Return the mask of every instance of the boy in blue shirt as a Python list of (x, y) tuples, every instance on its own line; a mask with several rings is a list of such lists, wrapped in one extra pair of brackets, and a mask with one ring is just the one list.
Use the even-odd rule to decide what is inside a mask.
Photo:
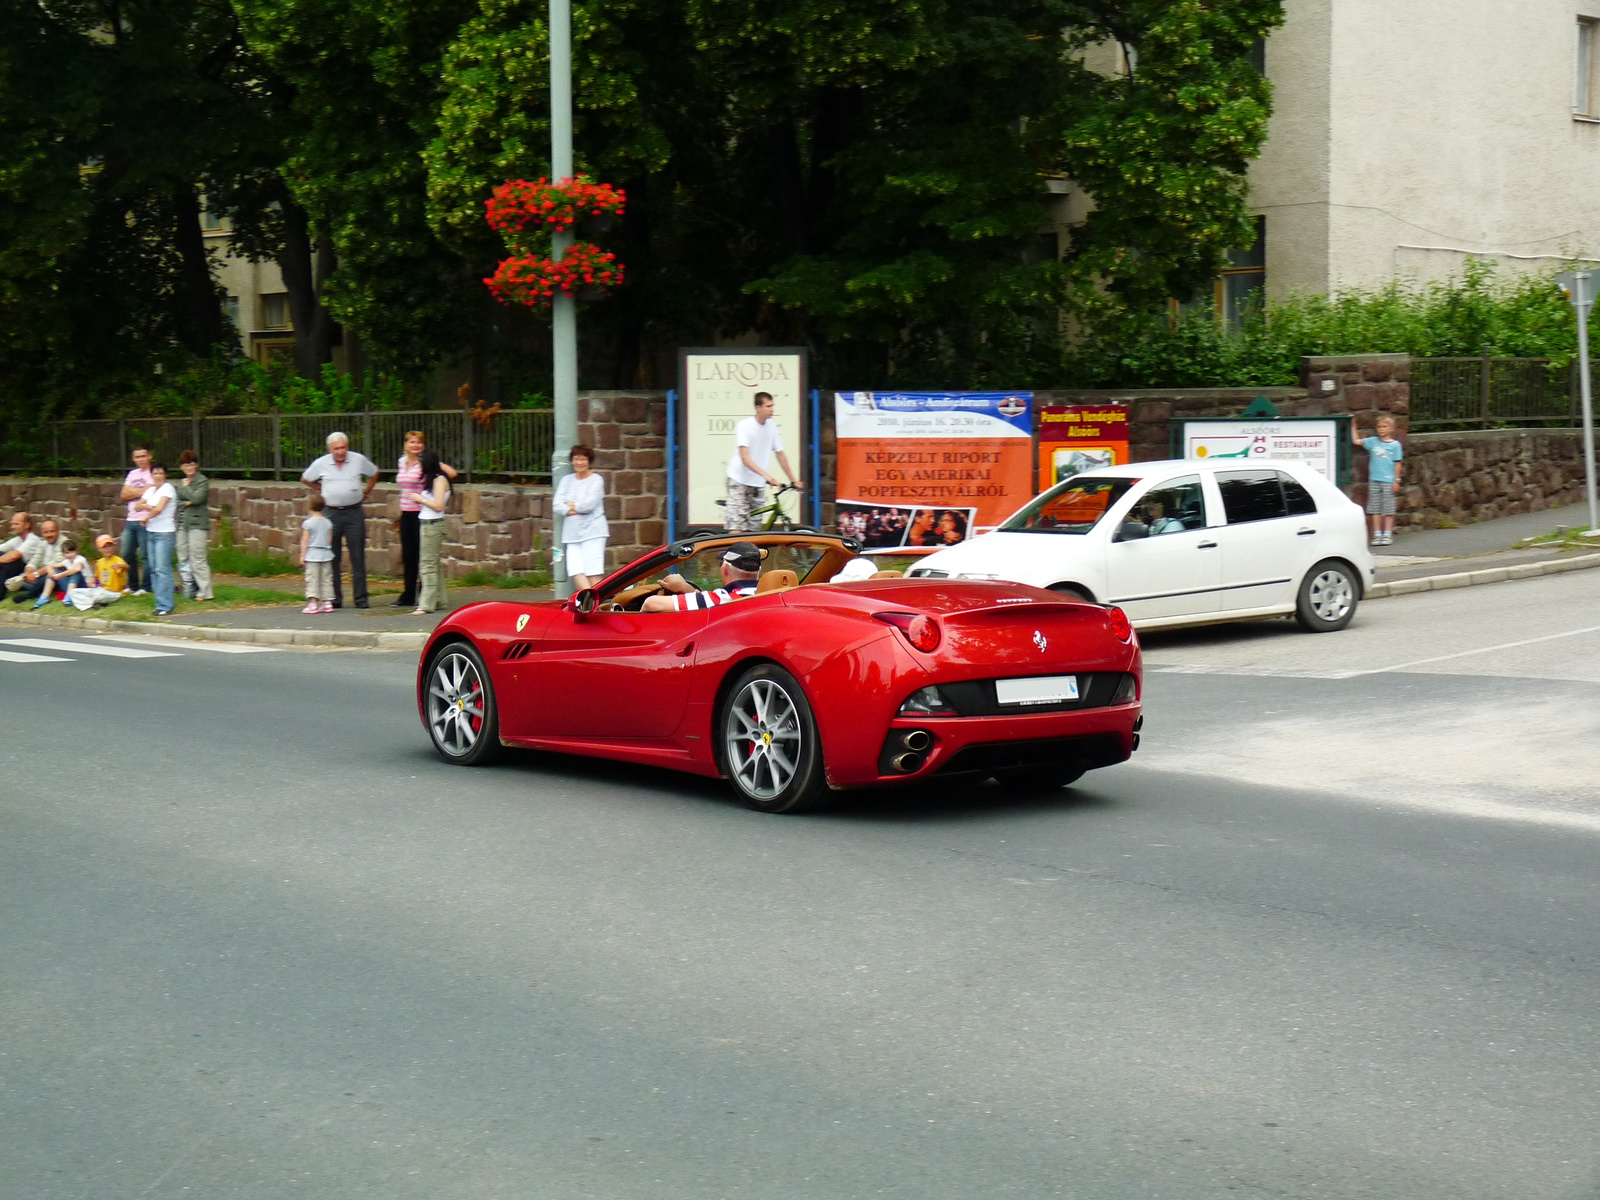
[(1395, 423), (1392, 417), (1384, 415), (1376, 419), (1376, 436), (1363, 438), (1353, 420), (1351, 426), (1353, 443), (1369, 453), (1369, 477), (1366, 510), (1368, 515), (1372, 546), (1392, 545), (1394, 518), (1403, 465), (1403, 445), (1394, 435)]

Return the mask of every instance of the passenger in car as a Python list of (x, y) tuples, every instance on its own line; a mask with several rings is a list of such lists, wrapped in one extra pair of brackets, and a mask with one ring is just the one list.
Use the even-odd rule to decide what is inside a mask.
[(721, 588), (706, 590), (697, 589), (679, 574), (669, 574), (660, 579), (663, 593), (648, 597), (643, 601), (642, 612), (688, 611), (711, 608), (751, 595), (756, 591), (761, 564), (761, 551), (754, 543), (740, 542), (732, 545), (721, 556), (720, 571), (723, 583)]

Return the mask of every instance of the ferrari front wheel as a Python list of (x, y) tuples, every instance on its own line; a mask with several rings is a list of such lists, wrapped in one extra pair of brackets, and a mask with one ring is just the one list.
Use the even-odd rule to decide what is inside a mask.
[(819, 807), (828, 797), (817, 726), (810, 706), (796, 678), (776, 665), (762, 664), (744, 672), (728, 692), (719, 717), (720, 747), (725, 774), (745, 805), (758, 811), (777, 814), (795, 813)]
[(424, 719), (435, 749), (446, 762), (462, 765), (477, 765), (489, 762), (500, 753), (497, 707), (488, 671), (480, 654), (466, 642), (452, 642), (440, 649), (425, 672)]

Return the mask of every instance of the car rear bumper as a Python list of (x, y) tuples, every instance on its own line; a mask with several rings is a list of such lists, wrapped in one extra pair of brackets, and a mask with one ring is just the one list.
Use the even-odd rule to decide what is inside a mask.
[[(1088, 769), (1126, 761), (1135, 749), (1142, 705), (1137, 703), (1066, 712), (1019, 715), (932, 718), (896, 718), (889, 727), (878, 761), (858, 778), (832, 778), (835, 787), (875, 786), (924, 780), (932, 777), (967, 773), (986, 774), (998, 768), (1070, 762)], [(918, 756), (913, 770), (905, 759), (904, 735), (924, 731), (931, 740), (925, 750), (909, 750)]]

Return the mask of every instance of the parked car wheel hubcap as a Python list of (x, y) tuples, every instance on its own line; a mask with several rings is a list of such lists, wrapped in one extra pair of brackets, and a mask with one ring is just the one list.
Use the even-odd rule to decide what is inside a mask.
[(434, 667), (428, 693), (429, 726), (436, 743), (450, 755), (459, 757), (470, 751), (477, 742), (484, 723), (484, 687), (476, 666), (467, 656), (459, 653), (447, 653), (439, 658)]
[(1351, 609), (1353, 592), (1350, 581), (1343, 573), (1336, 571), (1324, 571), (1313, 580), (1310, 592), (1310, 601), (1313, 610), (1321, 620), (1332, 622), (1341, 619)]
[(771, 680), (756, 679), (741, 689), (730, 708), (726, 731), (726, 744), (730, 769), (742, 788), (756, 799), (769, 800), (780, 794), (793, 779), (798, 768), (802, 746), (802, 734), (799, 714), (791, 698), (779, 684)]

